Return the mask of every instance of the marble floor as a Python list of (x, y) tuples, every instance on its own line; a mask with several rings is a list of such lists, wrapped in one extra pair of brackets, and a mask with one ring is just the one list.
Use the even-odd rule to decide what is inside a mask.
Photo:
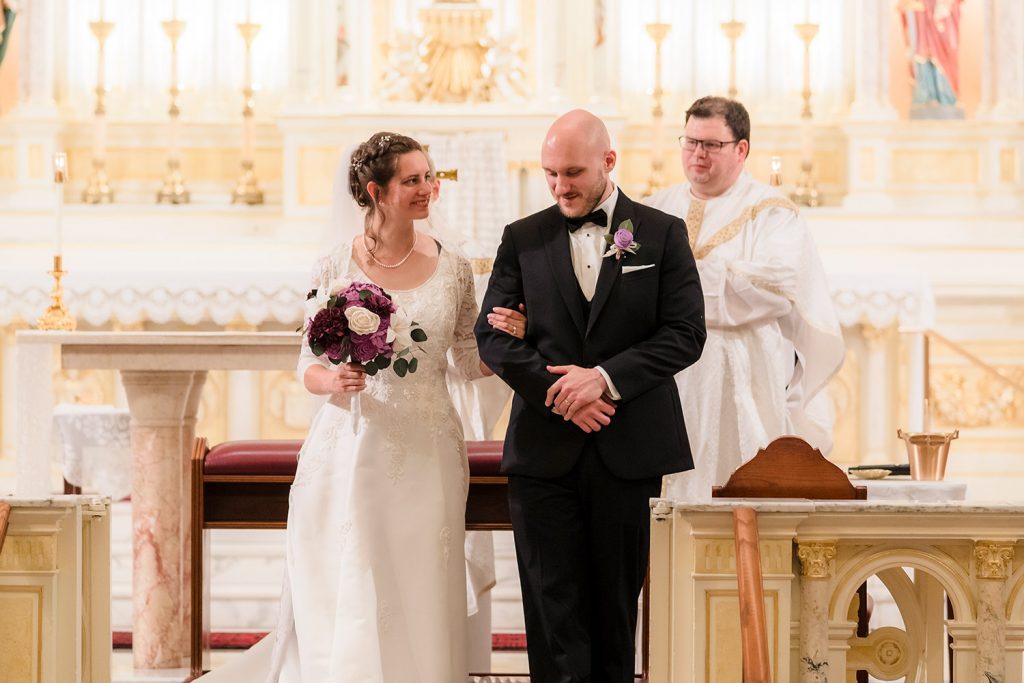
[[(187, 670), (169, 670), (165, 672), (140, 674), (134, 671), (132, 665), (132, 656), (130, 650), (114, 650), (112, 661), (112, 676), (111, 683), (181, 683), (188, 675)], [(528, 677), (514, 677), (506, 674), (521, 673), (527, 670), (527, 657), (525, 652), (493, 652), (491, 658), (491, 676), (473, 678), (471, 683), (529, 683)], [(239, 656), (241, 651), (218, 650), (211, 653), (211, 665), (215, 668), (228, 662), (231, 658)]]

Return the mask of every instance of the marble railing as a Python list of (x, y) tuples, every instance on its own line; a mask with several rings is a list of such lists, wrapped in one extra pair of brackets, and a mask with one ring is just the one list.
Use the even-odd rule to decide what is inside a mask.
[[(705, 683), (740, 679), (742, 662), (737, 637), (739, 622), (732, 512), (737, 505), (757, 510), (772, 675), (775, 681), (846, 680), (847, 671), (862, 669), (883, 680), (943, 680), (946, 633), (952, 638), (952, 668), (955, 681), (1021, 681), (1024, 640), (1024, 566), (1014, 561), (1024, 547), (1024, 509), (1018, 506), (927, 503), (721, 500), (704, 504), (652, 501), (651, 603), (652, 607), (651, 683)], [(857, 637), (856, 596), (859, 585), (876, 575), (893, 596), (905, 628), (887, 627)], [(951, 617), (946, 615), (946, 598), (952, 607)]]
[(0, 680), (39, 683), (101, 683), (111, 679), (110, 568), (110, 500), (88, 496), (63, 496), (58, 498), (0, 498), (12, 506), (8, 534), (0, 554), (0, 628), (4, 635), (0, 640)]

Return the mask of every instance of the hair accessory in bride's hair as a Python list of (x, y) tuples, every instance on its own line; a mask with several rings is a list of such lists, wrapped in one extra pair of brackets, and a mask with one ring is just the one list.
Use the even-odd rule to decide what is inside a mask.
[(392, 139), (392, 135), (387, 134), (380, 137), (378, 141), (378, 148), (382, 151), (388, 146)]
[(362, 157), (357, 154), (353, 154), (351, 158), (351, 168), (354, 170), (359, 168), (363, 163)]

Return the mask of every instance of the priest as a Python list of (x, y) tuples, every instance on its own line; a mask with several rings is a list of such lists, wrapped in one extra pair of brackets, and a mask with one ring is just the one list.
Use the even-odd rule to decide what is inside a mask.
[(709, 497), (713, 485), (721, 485), (737, 467), (775, 438), (787, 434), (799, 435), (826, 454), (831, 448), (832, 417), (826, 389), (830, 378), (841, 368), (845, 347), (819, 255), (799, 209), (777, 189), (756, 180), (744, 169), (750, 146), (750, 118), (742, 103), (721, 97), (702, 97), (686, 111), (685, 133), (679, 138), (686, 181), (650, 196), (644, 203), (684, 219), (703, 288), (708, 336), (701, 359), (676, 376), (696, 469), (665, 477), (663, 496), (687, 501)]

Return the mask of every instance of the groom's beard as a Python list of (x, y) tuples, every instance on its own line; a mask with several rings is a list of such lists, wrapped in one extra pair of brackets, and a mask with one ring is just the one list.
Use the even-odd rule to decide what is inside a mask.
[(607, 175), (601, 172), (599, 179), (592, 187), (579, 191), (580, 197), (583, 201), (579, 204), (582, 208), (567, 211), (560, 201), (556, 202), (559, 210), (562, 215), (569, 218), (573, 218), (585, 215), (595, 210), (600, 204), (606, 190), (608, 182)]

